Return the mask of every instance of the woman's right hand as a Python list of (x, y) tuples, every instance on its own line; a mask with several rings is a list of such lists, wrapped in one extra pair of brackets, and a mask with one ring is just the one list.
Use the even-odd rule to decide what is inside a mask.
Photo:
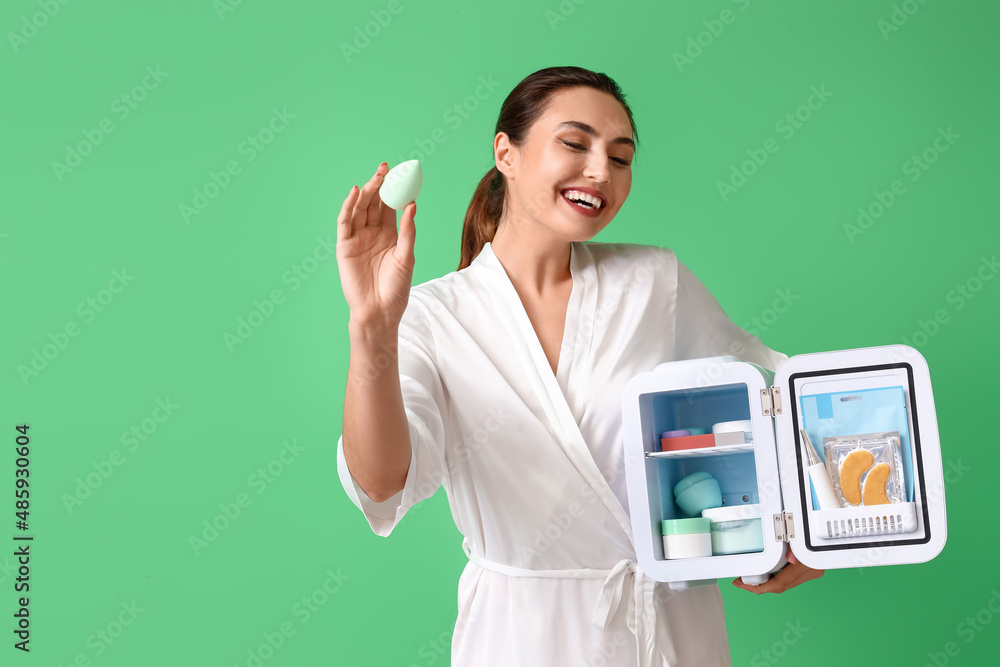
[(366, 326), (374, 326), (392, 329), (398, 326), (407, 305), (414, 267), (415, 217), (416, 203), (412, 202), (404, 208), (398, 233), (396, 227), (396, 212), (381, 201), (378, 192), (389, 166), (383, 162), (369, 181), (359, 190), (354, 185), (342, 206), (337, 225), (337, 258), (342, 288), (349, 307), (351, 322)]

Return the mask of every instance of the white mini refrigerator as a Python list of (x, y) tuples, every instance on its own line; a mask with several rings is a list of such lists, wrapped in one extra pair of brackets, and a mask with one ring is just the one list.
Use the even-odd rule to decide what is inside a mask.
[(892, 345), (793, 356), (772, 372), (732, 356), (669, 362), (632, 378), (624, 388), (622, 398), (625, 471), (637, 559), (645, 573), (677, 590), (713, 583), (719, 578), (742, 577), (747, 584), (761, 584), (786, 563), (787, 548), (809, 568), (828, 569), (928, 562), (943, 550), (947, 532), (942, 461), (930, 375), (925, 359), (911, 346)]

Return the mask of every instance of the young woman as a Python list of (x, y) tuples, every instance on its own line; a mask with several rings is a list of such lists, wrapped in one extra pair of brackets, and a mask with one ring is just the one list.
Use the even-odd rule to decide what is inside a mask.
[[(629, 195), (637, 132), (618, 84), (605, 75), (574, 67), (553, 67), (533, 73), (516, 86), (501, 106), (493, 147), (495, 165), (480, 181), (465, 218), (459, 270), (411, 288), (416, 204), (405, 207), (397, 234), (395, 215), (376, 195), (388, 166), (383, 162), (363, 189), (352, 188), (338, 218), (337, 256), (342, 285), (350, 310), (351, 353), (337, 466), (345, 489), (378, 535), (387, 537), (407, 510), (443, 485), (469, 561), (458, 583), (458, 616), (452, 642), (452, 663), (455, 667), (586, 665), (730, 665), (721, 594), (715, 584), (676, 592), (646, 576), (636, 564), (623, 465), (620, 391), (629, 378), (666, 361), (731, 354), (773, 370), (786, 358), (734, 324), (704, 286), (666, 247), (587, 242), (611, 222)], [(779, 592), (823, 573), (792, 562), (766, 584), (748, 590)]]

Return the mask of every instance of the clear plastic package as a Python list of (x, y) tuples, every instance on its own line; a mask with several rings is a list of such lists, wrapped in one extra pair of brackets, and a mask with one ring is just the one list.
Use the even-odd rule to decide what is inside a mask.
[(826, 465), (836, 494), (843, 507), (901, 503), (906, 501), (902, 459), (900, 449), (900, 436), (898, 430), (885, 432), (827, 437), (823, 438)]

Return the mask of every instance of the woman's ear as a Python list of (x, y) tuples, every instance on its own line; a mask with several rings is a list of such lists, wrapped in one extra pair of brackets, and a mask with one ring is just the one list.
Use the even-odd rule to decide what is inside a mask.
[(516, 149), (510, 142), (508, 136), (505, 132), (501, 132), (496, 135), (494, 142), (495, 167), (509, 179), (513, 179), (513, 168)]

